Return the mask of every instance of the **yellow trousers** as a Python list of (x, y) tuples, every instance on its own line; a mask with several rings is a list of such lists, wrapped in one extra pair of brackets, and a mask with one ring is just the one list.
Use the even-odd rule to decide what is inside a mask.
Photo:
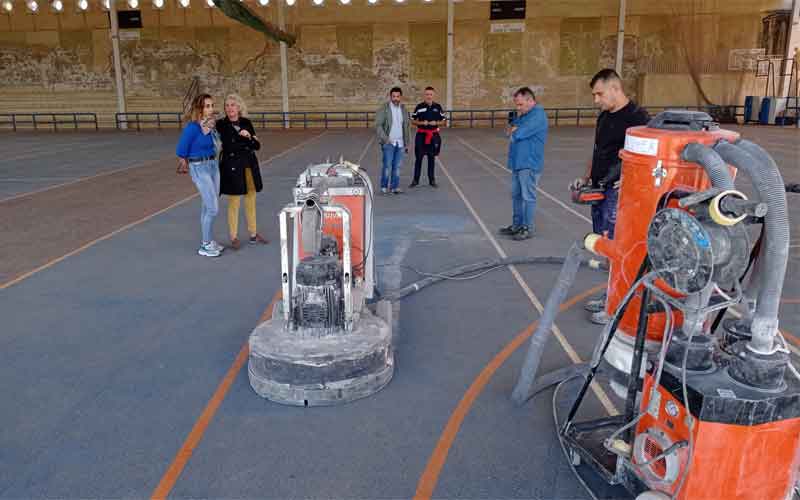
[[(245, 172), (245, 178), (247, 189), (247, 193), (244, 197), (245, 201), (245, 213), (248, 231), (251, 237), (257, 233), (256, 214), (256, 190), (251, 169), (246, 167)], [(227, 219), (228, 217), (229, 233), (232, 240), (238, 237), (238, 227), (241, 195), (231, 195), (229, 197)]]

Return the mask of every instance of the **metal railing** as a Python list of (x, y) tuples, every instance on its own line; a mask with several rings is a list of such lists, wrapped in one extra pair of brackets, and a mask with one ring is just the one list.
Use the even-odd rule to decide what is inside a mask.
[[(465, 110), (453, 110), (446, 112), (451, 127), (466, 127), (471, 128), (485, 126), (493, 128), (498, 126), (503, 127), (508, 123), (508, 114), (513, 111), (510, 107), (505, 109)], [(545, 108), (550, 123), (554, 126), (569, 124), (574, 126), (593, 125), (599, 113), (598, 109), (591, 107), (560, 107), (556, 108)], [(732, 123), (740, 119), (744, 122), (744, 105), (725, 106), (648, 106), (644, 107), (652, 116), (667, 109), (679, 109), (701, 111), (707, 112), (716, 120), (726, 123)]]
[[(307, 111), (281, 112), (250, 112), (249, 117), (258, 128), (368, 128), (373, 126), (375, 111)], [(0, 130), (9, 127), (15, 131), (21, 128), (38, 130), (45, 127), (54, 130), (66, 128), (78, 129), (89, 125), (99, 130), (97, 113), (0, 113)], [(449, 126), (453, 128), (504, 127), (508, 122), (508, 113), (513, 110), (509, 108), (491, 109), (454, 109), (446, 112)], [(183, 124), (183, 114), (179, 112), (128, 112), (115, 114), (116, 129), (126, 128), (138, 130), (153, 128), (180, 128)], [(747, 124), (744, 105), (724, 105), (720, 106), (646, 106), (645, 108), (652, 116), (667, 109), (680, 109), (705, 111), (722, 124), (733, 123)], [(557, 107), (545, 108), (551, 125), (594, 126), (599, 111), (592, 107)], [(793, 105), (788, 105), (779, 117), (779, 126), (793, 125), (800, 128), (800, 102)]]
[[(512, 109), (504, 109), (472, 110), (452, 110), (446, 112), (450, 126), (454, 128), (465, 127), (469, 128), (482, 127), (505, 127), (508, 122), (508, 116)], [(566, 120), (577, 126), (581, 126), (582, 119), (584, 125), (592, 123), (599, 113), (595, 108), (587, 107), (567, 107), (565, 108), (545, 108), (550, 123), (555, 126), (564, 125)]]
[[(281, 112), (249, 112), (248, 117), (255, 126), (262, 128), (325, 128), (342, 127), (346, 128), (357, 127), (371, 127), (374, 119), (374, 111), (298, 111), (285, 113)], [(133, 128), (138, 131), (144, 128), (179, 128), (183, 123), (182, 118), (183, 114), (178, 112), (128, 112), (115, 114), (116, 128), (120, 129), (124, 125), (128, 128)]]
[(10, 127), (14, 132), (21, 128), (37, 130), (41, 127), (52, 128), (53, 131), (58, 131), (59, 127), (77, 130), (83, 125), (92, 126), (95, 130), (99, 130), (97, 114), (88, 112), (37, 112), (33, 113), (0, 113), (0, 128)]
[(115, 116), (116, 129), (132, 127), (139, 131), (141, 130), (143, 125), (147, 128), (154, 125), (156, 129), (161, 129), (168, 125), (171, 128), (180, 128), (182, 124), (182, 113), (178, 112), (128, 112), (124, 113), (116, 113)]
[(368, 128), (373, 126), (375, 111), (298, 111), (296, 112), (249, 112), (248, 117), (255, 125), (259, 125), (263, 128), (281, 128), (285, 127), (292, 128), (327, 128), (342, 127), (346, 128), (357, 127), (364, 127)]

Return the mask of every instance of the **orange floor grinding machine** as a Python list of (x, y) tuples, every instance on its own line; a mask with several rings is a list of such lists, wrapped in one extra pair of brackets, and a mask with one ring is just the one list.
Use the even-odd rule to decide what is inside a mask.
[(280, 403), (304, 406), (333, 405), (368, 396), (384, 387), (392, 377), (394, 366), (391, 338), (391, 306), (385, 301), (375, 301), (375, 277), (373, 225), (373, 190), (370, 180), (356, 164), (342, 160), (309, 166), (299, 177), (294, 190), (294, 200), (280, 212), (282, 298), (273, 310), (273, 317), (256, 328), (251, 335), (248, 370), (251, 386), (261, 396)]

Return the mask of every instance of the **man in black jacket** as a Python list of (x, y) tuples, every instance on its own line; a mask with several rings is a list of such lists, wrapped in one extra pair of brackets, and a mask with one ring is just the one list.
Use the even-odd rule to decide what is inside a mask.
[[(632, 101), (625, 94), (622, 81), (616, 71), (609, 69), (603, 69), (592, 78), (590, 85), (595, 105), (600, 108), (601, 112), (597, 119), (592, 159), (589, 165), (585, 176), (574, 180), (572, 187), (576, 189), (588, 184), (598, 187), (604, 188), (604, 200), (591, 206), (593, 232), (597, 234), (607, 234), (608, 238), (613, 239), (616, 220), (621, 164), (619, 153), (624, 146), (627, 128), (646, 125), (650, 118), (647, 112)], [(605, 310), (605, 294), (599, 299), (589, 301), (586, 305), (586, 309), (593, 313), (592, 321), (599, 324), (604, 324), (609, 320)]]
[(411, 116), (413, 125), (418, 126), (414, 145), (415, 159), (414, 176), (410, 188), (418, 186), (421, 174), (421, 169), (423, 158), (427, 157), (428, 168), (427, 173), (430, 186), (436, 188), (437, 184), (435, 180), (435, 157), (439, 154), (441, 146), (441, 138), (439, 132), (439, 126), (444, 123), (446, 117), (442, 106), (434, 101), (435, 89), (429, 86), (424, 89), (424, 100), (416, 106)]

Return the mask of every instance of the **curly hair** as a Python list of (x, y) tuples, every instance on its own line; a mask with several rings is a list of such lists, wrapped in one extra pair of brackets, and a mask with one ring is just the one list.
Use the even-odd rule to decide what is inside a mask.
[(247, 117), (247, 108), (246, 104), (241, 96), (235, 93), (231, 93), (226, 96), (225, 101), (225, 105), (229, 101), (236, 103), (239, 108), (239, 116), (243, 117)]

